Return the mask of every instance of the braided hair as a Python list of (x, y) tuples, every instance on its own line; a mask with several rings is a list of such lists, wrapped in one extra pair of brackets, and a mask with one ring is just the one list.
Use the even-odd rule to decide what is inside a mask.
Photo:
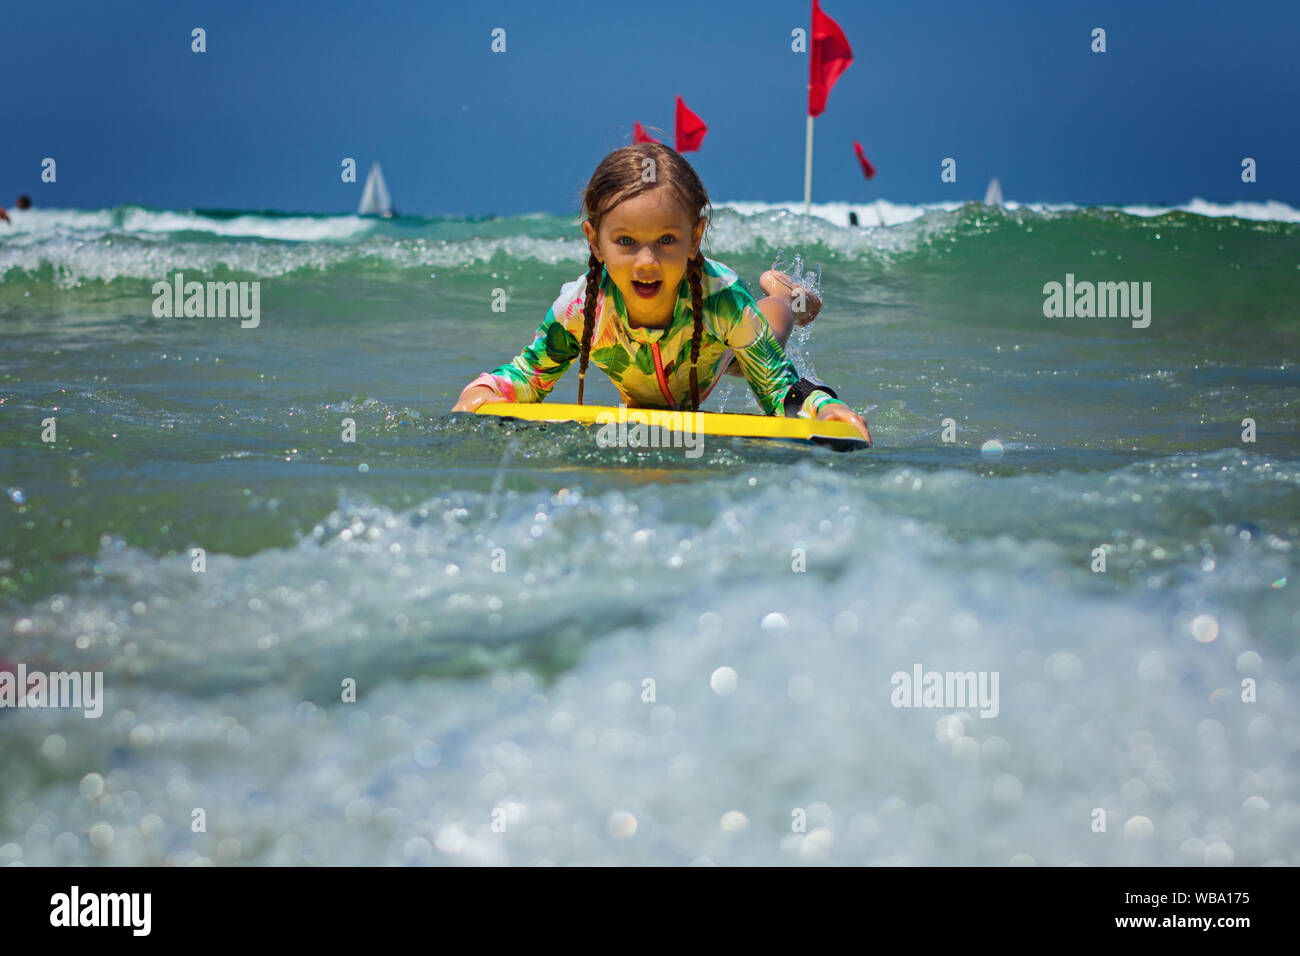
[(603, 266), (593, 253), (589, 257), (584, 304), (584, 322), (580, 354), (578, 396), (578, 405), (583, 404), (585, 377), (588, 365), (590, 348), (594, 330), (597, 301), (597, 290)]
[(690, 388), (691, 396), (691, 411), (699, 411), (700, 399), (697, 372), (697, 367), (703, 329), (702, 255), (697, 255), (688, 262), (687, 276), (691, 292), (694, 324), (691, 346)]
[[(583, 194), (582, 212), (598, 233), (601, 218), (620, 203), (662, 185), (669, 189), (683, 208), (704, 216), (710, 207), (707, 193), (697, 174), (681, 154), (662, 144), (651, 142), (623, 147), (610, 153), (597, 167)], [(697, 367), (703, 331), (703, 253), (699, 252), (689, 260), (686, 273), (690, 290), (693, 322), (690, 356), (690, 390), (691, 410), (698, 411), (700, 404)], [(584, 303), (584, 324), (580, 348), (578, 404), (583, 404), (585, 378), (595, 326), (598, 289), (603, 267), (594, 252), (589, 256)], [(656, 174), (649, 182), (643, 178), (647, 160), (653, 160)]]

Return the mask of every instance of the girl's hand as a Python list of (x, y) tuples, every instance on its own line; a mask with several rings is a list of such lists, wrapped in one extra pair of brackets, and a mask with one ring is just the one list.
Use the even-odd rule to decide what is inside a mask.
[(465, 388), (461, 394), (457, 403), (453, 408), (451, 412), (475, 412), (480, 405), (486, 403), (500, 403), (509, 401), (484, 384)]
[(843, 421), (853, 426), (869, 443), (872, 441), (865, 420), (854, 412), (847, 405), (836, 402), (823, 405), (817, 416), (818, 420), (837, 421)]

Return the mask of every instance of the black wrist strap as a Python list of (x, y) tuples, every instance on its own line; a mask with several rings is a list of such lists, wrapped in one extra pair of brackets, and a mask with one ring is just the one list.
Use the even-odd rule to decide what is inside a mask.
[(792, 407), (796, 413), (806, 400), (815, 391), (822, 391), (838, 399), (837, 393), (827, 385), (814, 382), (806, 378), (800, 378), (789, 390), (784, 401), (784, 406), (788, 414)]

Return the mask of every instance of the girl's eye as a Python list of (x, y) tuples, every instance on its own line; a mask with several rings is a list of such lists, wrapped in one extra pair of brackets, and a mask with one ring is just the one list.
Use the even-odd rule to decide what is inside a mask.
[[(623, 245), (635, 244), (635, 240), (629, 236), (621, 236), (616, 241), (618, 244)], [(658, 240), (664, 244), (670, 244), (677, 241), (676, 237), (666, 234)]]

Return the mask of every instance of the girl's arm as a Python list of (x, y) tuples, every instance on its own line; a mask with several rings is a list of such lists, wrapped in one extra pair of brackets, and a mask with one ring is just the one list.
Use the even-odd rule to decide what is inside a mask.
[[(465, 387), (452, 411), (472, 411), (485, 402), (506, 402), (529, 403), (541, 402), (547, 397), (558, 380), (579, 355), (581, 343), (565, 326), (565, 317), (574, 314), (570, 295), (562, 294), (539, 327), (533, 341), (512, 361), (489, 372), (482, 373)], [(576, 317), (581, 321), (580, 310)]]
[[(793, 413), (799, 417), (843, 421), (853, 426), (869, 443), (871, 439), (864, 420), (845, 403), (822, 389), (813, 389), (796, 408), (787, 404), (788, 396), (799, 376), (772, 330), (772, 323), (781, 323), (785, 329), (795, 320), (788, 303), (772, 296), (760, 300), (753, 308), (742, 306), (741, 319), (735, 328), (742, 331), (736, 336), (737, 343), (745, 338), (745, 330), (762, 325), (752, 345), (739, 348), (727, 339), (748, 382), (768, 414)], [(753, 313), (761, 313), (762, 318), (756, 324)], [(777, 395), (775, 408), (771, 402)]]
[[(800, 417), (817, 418), (822, 408), (832, 403), (844, 404), (827, 392), (820, 390), (811, 391), (797, 409), (786, 409), (785, 404), (790, 389), (801, 378), (773, 332), (764, 310), (746, 293), (736, 293), (735, 306), (739, 316), (727, 332), (725, 340), (734, 353), (737, 363), (765, 413), (769, 415), (796, 414)], [(770, 297), (763, 300), (764, 307), (789, 312), (788, 305)], [(784, 316), (776, 314), (775, 319), (780, 322)]]
[(472, 381), (460, 394), (458, 401), (453, 407), (452, 412), (474, 412), (481, 404), (505, 402), (510, 401), (494, 389), (484, 385), (479, 385)]

